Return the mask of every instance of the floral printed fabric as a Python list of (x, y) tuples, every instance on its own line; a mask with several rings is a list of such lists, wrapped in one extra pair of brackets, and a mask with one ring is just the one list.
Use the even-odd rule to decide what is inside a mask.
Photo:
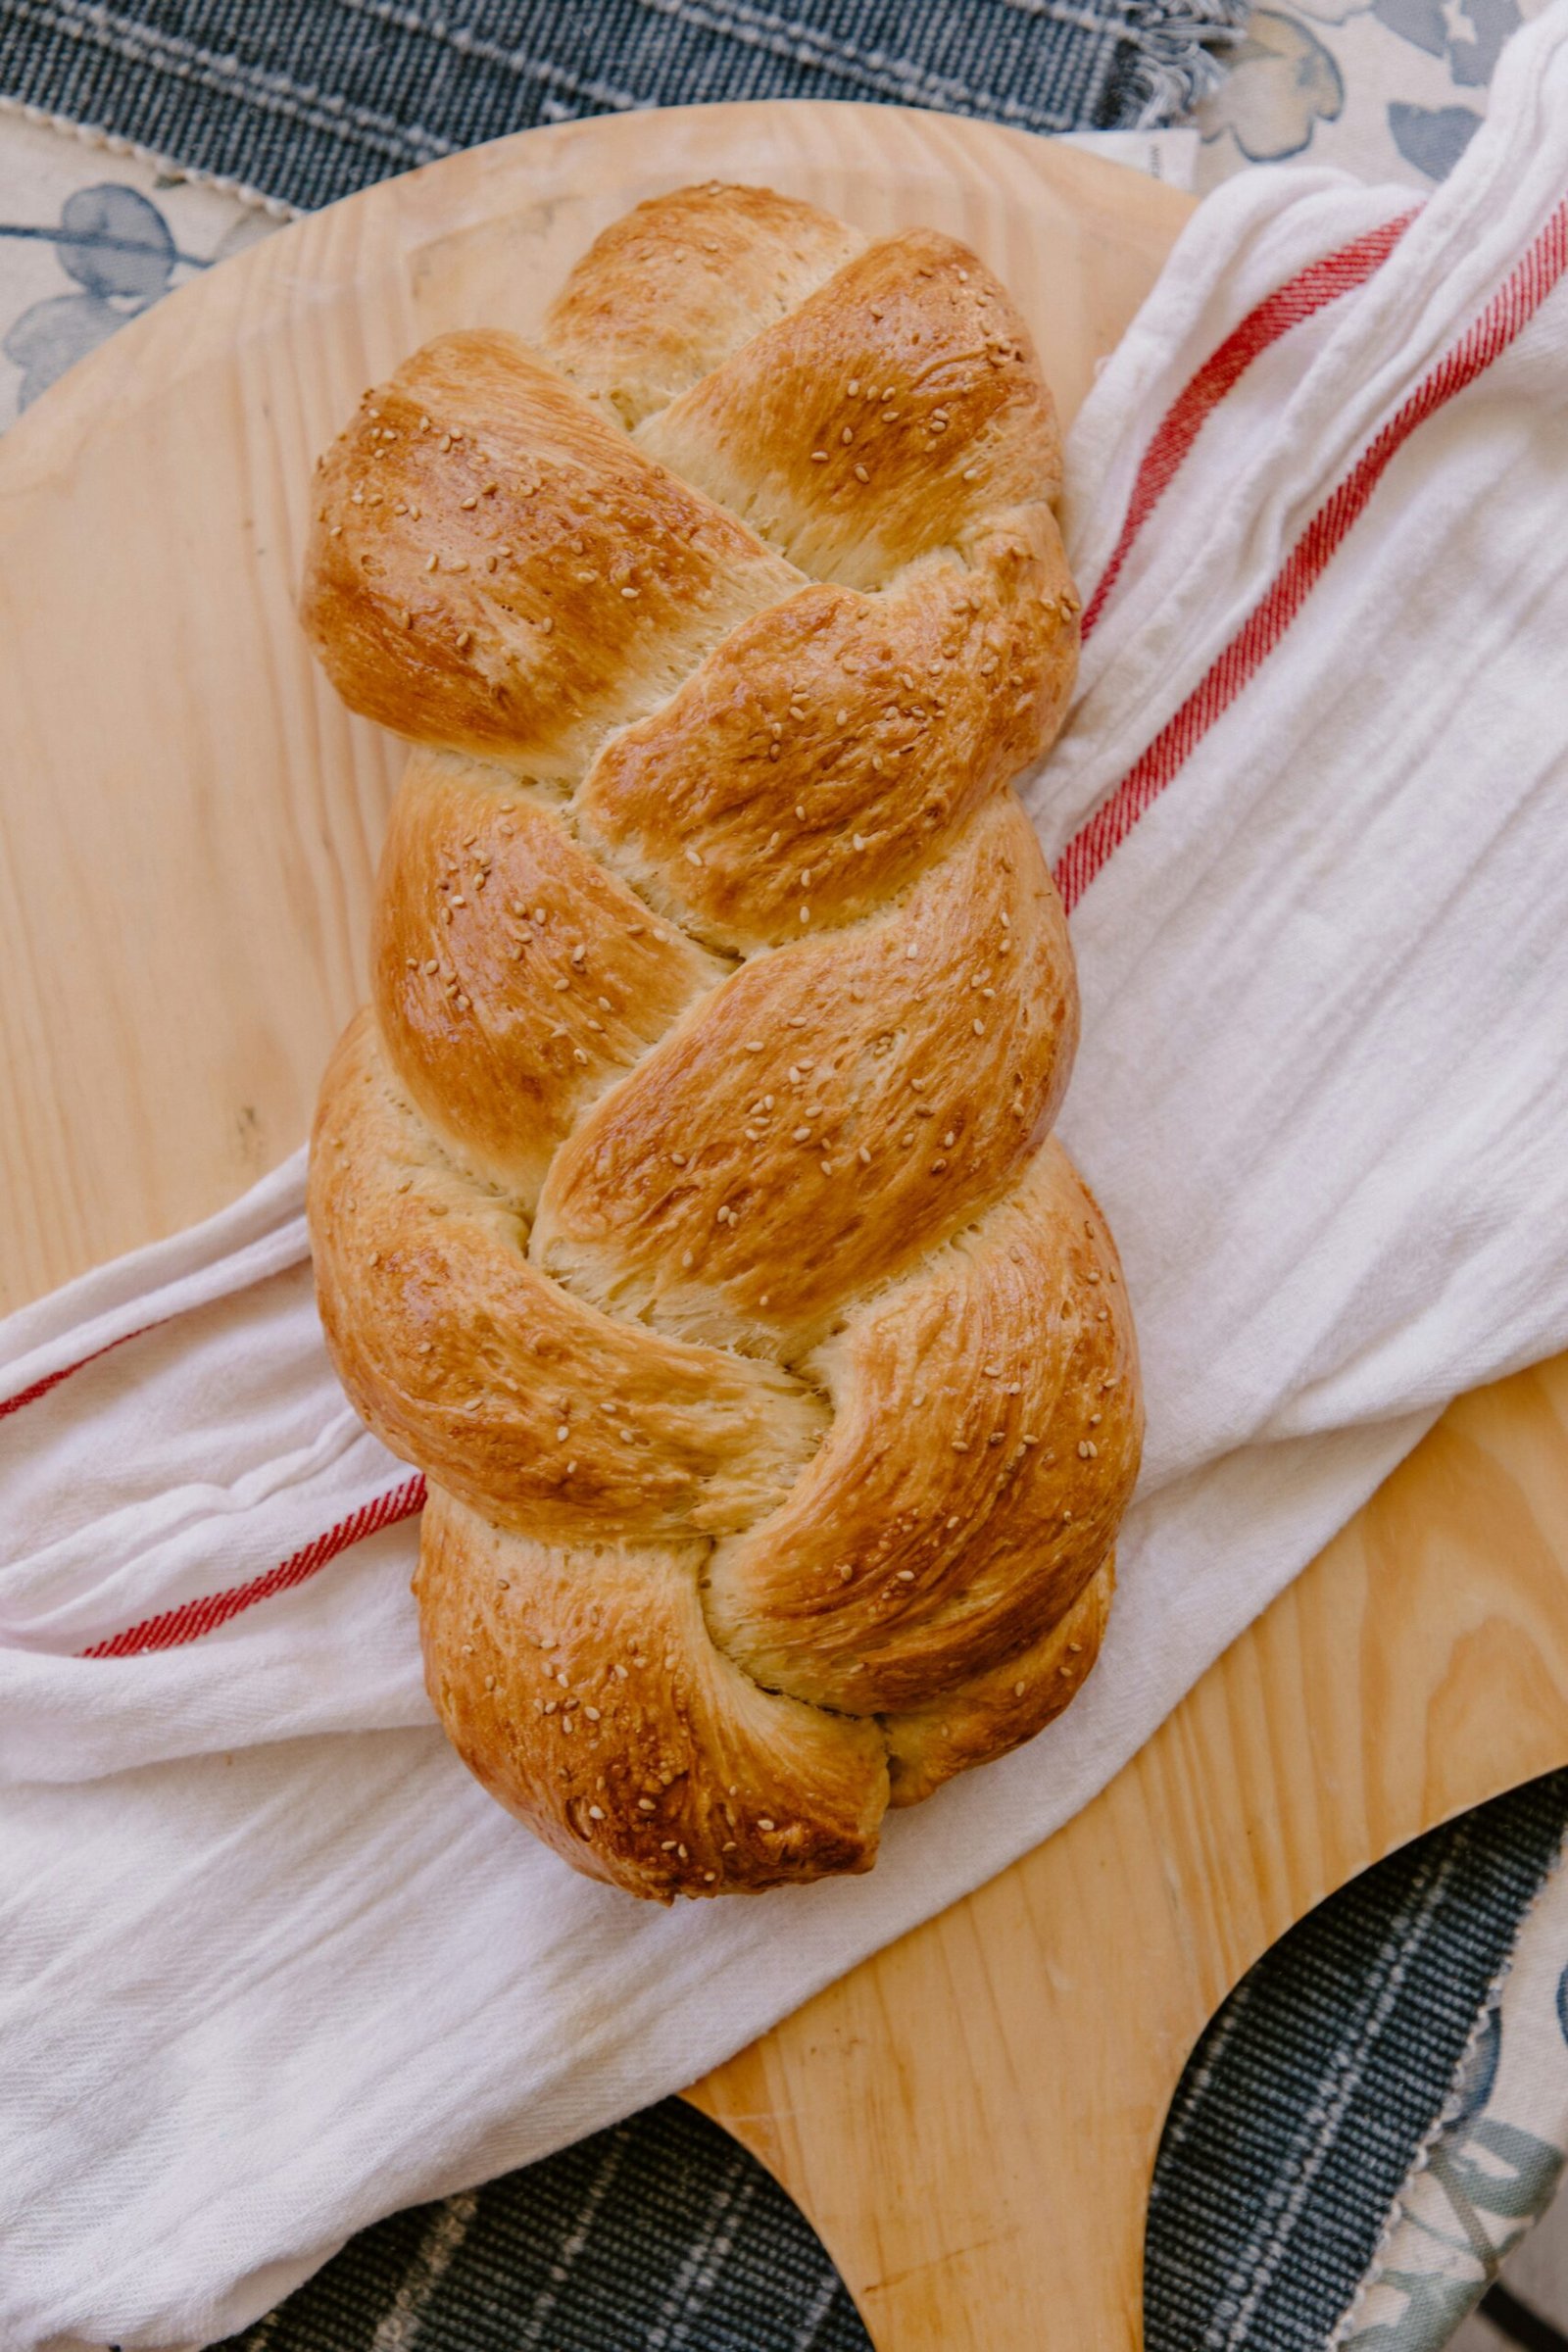
[(122, 148), (116, 151), (0, 105), (0, 430), (78, 359), (169, 291), (268, 232), (281, 217)]
[(1290, 0), (1287, 7), (1269, 2), (1253, 11), (1243, 40), (1228, 52), (1230, 70), (1221, 87), (1200, 105), (1196, 118), (1203, 139), (1197, 184), (1203, 190), (1247, 166), (1293, 159), (1337, 166), (1369, 182), (1401, 181), (1428, 190), (1453, 168), (1484, 115), (1491, 78), (1501, 45), (1522, 21), (1539, 13), (1540, 0)]

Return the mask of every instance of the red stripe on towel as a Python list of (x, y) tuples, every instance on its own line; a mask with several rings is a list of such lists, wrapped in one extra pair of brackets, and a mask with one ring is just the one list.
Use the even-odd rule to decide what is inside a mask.
[(1160, 422), (1140, 465), (1119, 539), (1085, 612), (1081, 627), (1081, 641), (1089, 640), (1132, 547), (1189, 453), (1202, 425), (1258, 357), (1292, 328), (1366, 282), (1389, 257), (1421, 209), (1417, 207), (1304, 268), (1251, 310), (1182, 389)]
[(259, 1602), (305, 1583), (344, 1550), (387, 1527), (416, 1514), (423, 1506), (426, 1493), (424, 1477), (416, 1475), (371, 1499), (280, 1563), (241, 1585), (193, 1599), (143, 1620), (75, 1654), (85, 1658), (119, 1658), (182, 1645), (203, 1637)]
[(78, 1360), (43, 1377), (13, 1396), (0, 1401), (0, 1418), (4, 1418), (48, 1394), (72, 1376), (120, 1347), (159, 1326), (152, 1323), (122, 1335)]
[(1568, 269), (1568, 200), (1564, 200), (1475, 322), (1425, 377), (1369, 445), (1356, 465), (1312, 517), (1262, 599), (1195, 689), (1120, 783), (1067, 844), (1054, 871), (1064, 905), (1069, 910), (1279, 642), (1366, 506), (1393, 458), (1417, 428), (1483, 374), (1522, 331)]

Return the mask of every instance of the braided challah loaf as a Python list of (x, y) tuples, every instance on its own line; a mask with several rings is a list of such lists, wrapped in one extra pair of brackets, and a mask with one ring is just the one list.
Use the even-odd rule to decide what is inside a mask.
[(316, 648), (347, 703), (416, 742), (379, 870), (371, 1006), (351, 1024), (325, 1077), (313, 1148), (311, 1216), (322, 1316), (341, 1378), (373, 1430), (429, 1477), (417, 1589), (430, 1693), (457, 1747), (487, 1788), (578, 1868), (652, 1897), (750, 1889), (870, 1867), (884, 1811), (1028, 1739), (1067, 1703), (1097, 1655), (1142, 1434), (1133, 1333), (1110, 1234), (1051, 1130), (1073, 1057), (1078, 1004), (1061, 905), (1008, 779), (1053, 738), (1075, 672), (1077, 605), (1052, 511), (1060, 456), (1051, 397), (1008, 297), (967, 249), (927, 231), (876, 241), (769, 191), (708, 185), (643, 205), (604, 235), (575, 270), (534, 349), (495, 331), (443, 335), (373, 393), (321, 466), (303, 610)]

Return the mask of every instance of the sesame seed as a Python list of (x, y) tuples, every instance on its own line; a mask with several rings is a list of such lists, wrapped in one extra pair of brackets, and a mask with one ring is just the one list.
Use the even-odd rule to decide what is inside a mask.
[(1014, 1682), (1013, 1692), (1014, 1696), (1020, 1697), (1025, 1694), (1026, 1685), (1022, 1680)]
[(985, 1036), (984, 1026), (980, 1019), (976, 1018), (972, 1023), (973, 1034), (977, 1036)]
[(700, 853), (693, 847), (688, 845), (684, 853), (686, 859), (694, 865), (700, 867), (704, 865), (704, 860)]
[(909, 1582), (913, 1581), (915, 1572), (909, 1568), (898, 1572), (898, 1581)]
[(576, 1046), (573, 1050), (573, 1057), (576, 1062), (584, 1065), (588, 1062), (589, 1056), (586, 1050)]
[(427, 573), (433, 573), (438, 567), (438, 556), (433, 553), (427, 557), (424, 567)]
[(969, 1449), (967, 1442), (956, 1439), (952, 1443), (952, 1449), (965, 1454)]
[(770, 1832), (774, 1830), (775, 1824), (771, 1818), (760, 1818), (757, 1827), (765, 1832)]
[(870, 1162), (870, 1154), (866, 1147), (860, 1146), (858, 1152), (858, 1156), (861, 1164), (869, 1166)]
[(750, 1053), (760, 1053), (763, 1049), (762, 1041), (746, 1041), (744, 1050)]
[(842, 428), (840, 437), (841, 443), (847, 445), (853, 442), (853, 431), (848, 425)]
[(638, 1810), (650, 1813), (657, 1809), (654, 1800), (645, 1797), (638, 1800)]
[(858, 463), (854, 468), (857, 479), (862, 483), (868, 483), (869, 477), (867, 469), (863, 464)]
[(594, 1803), (588, 1807), (588, 1815), (591, 1820), (601, 1821), (606, 1818), (603, 1808)]
[(828, 462), (828, 453), (824, 451), (812, 451), (811, 456), (811, 462), (817, 464), (824, 464)]

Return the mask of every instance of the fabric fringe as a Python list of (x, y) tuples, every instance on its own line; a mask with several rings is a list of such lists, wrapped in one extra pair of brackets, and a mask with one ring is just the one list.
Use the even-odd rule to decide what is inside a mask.
[(1199, 102), (1221, 84), (1229, 66), (1225, 53), (1243, 40), (1253, 0), (1139, 0), (1129, 14), (1128, 31), (1138, 50), (1138, 63), (1130, 78), (1134, 101), (1139, 107), (1135, 126), (1143, 130), (1166, 126), (1189, 115)]

